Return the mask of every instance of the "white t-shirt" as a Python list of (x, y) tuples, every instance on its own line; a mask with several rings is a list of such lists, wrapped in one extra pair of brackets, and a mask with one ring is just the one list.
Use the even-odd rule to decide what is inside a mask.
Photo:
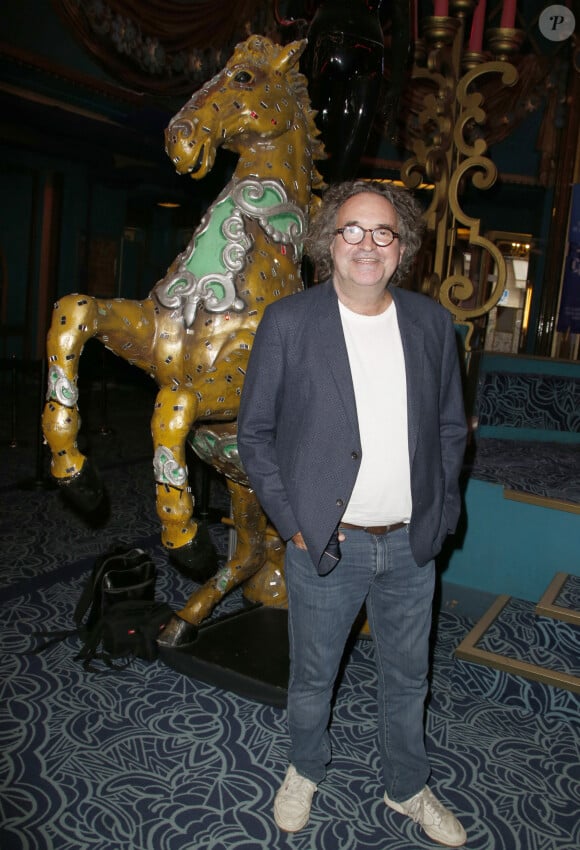
[(362, 461), (353, 492), (343, 517), (344, 521), (363, 526), (390, 524), (410, 519), (412, 508), (408, 440), (406, 375), (405, 364), (395, 305), (391, 303), (387, 310), (376, 316), (361, 315), (350, 310), (339, 301), (340, 312), (354, 386), (362, 452)]

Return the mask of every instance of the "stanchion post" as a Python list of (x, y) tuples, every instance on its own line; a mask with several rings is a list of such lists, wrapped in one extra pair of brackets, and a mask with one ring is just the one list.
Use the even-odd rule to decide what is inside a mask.
[(37, 488), (43, 487), (45, 483), (44, 466), (44, 440), (42, 430), (42, 415), (44, 407), (47, 381), (47, 362), (46, 358), (42, 358), (40, 362), (40, 382), (38, 398), (38, 408), (36, 420), (36, 458), (34, 483)]
[(102, 436), (108, 436), (112, 434), (112, 429), (108, 423), (108, 394), (106, 368), (106, 350), (103, 346), (101, 361), (101, 402), (100, 406), (101, 414), (101, 422), (98, 433)]
[(56, 488), (56, 484), (49, 475), (45, 475), (45, 454), (44, 439), (42, 429), (42, 417), (44, 406), (47, 381), (48, 367), (46, 357), (40, 361), (39, 378), (40, 382), (36, 414), (35, 447), (36, 449), (34, 477), (23, 481), (18, 484), (19, 488), (23, 490), (51, 490)]
[(11, 359), (12, 363), (11, 368), (11, 382), (12, 388), (11, 411), (11, 438), (9, 444), (9, 448), (15, 448), (18, 446), (17, 433), (17, 376), (16, 355), (11, 355)]

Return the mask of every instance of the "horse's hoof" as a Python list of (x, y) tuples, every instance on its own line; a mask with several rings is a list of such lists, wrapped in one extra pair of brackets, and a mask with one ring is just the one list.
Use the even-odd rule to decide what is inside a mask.
[(176, 649), (183, 648), (195, 642), (198, 632), (198, 627), (184, 620), (174, 613), (157, 639), (157, 644), (160, 649)]
[(71, 479), (57, 479), (61, 493), (66, 501), (74, 508), (85, 514), (91, 514), (101, 507), (105, 499), (105, 490), (97, 471), (88, 459), (86, 458), (80, 471)]
[(190, 543), (185, 546), (169, 551), (170, 562), (174, 564), (180, 573), (189, 579), (201, 585), (216, 574), (219, 564), (219, 559), (211, 540), (208, 530), (204, 525), (198, 524), (196, 536)]

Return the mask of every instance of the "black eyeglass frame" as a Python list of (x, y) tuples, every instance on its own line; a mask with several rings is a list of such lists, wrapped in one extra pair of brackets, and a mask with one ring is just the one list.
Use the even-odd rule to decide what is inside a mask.
[[(346, 244), (353, 245), (361, 244), (364, 240), (366, 233), (371, 233), (372, 240), (377, 247), (387, 247), (391, 245), (395, 239), (400, 239), (400, 234), (387, 226), (382, 226), (374, 228), (364, 228), (359, 225), (354, 224), (339, 228), (334, 231), (335, 235), (341, 235)], [(362, 233), (361, 238), (355, 242), (349, 242), (345, 237), (343, 232), (347, 229), (357, 229)], [(378, 242), (375, 235), (376, 231), (388, 231), (392, 236), (391, 240), (385, 244)]]

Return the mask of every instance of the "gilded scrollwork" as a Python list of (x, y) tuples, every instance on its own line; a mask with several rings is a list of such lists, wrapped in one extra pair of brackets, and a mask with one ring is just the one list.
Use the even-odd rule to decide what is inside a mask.
[[(430, 85), (417, 118), (420, 132), (412, 147), (413, 155), (403, 165), (401, 175), (403, 182), (411, 188), (417, 188), (423, 180), (433, 186), (430, 202), (425, 212), (426, 228), (433, 235), (434, 251), (432, 267), (426, 270), (421, 284), (422, 290), (437, 298), (453, 315), (456, 322), (468, 326), (467, 341), (471, 338), (473, 320), (486, 314), (496, 305), (504, 289), (507, 273), (505, 260), (499, 248), (480, 231), (480, 220), (470, 216), (462, 209), (461, 196), (468, 179), (479, 190), (489, 189), (497, 180), (497, 167), (487, 155), (487, 144), (481, 128), (486, 122), (484, 97), (476, 87), (485, 76), (499, 75), (503, 86), (514, 86), (518, 79), (517, 69), (508, 62), (499, 60), (481, 61), (462, 74), (463, 21), (451, 18), (428, 18), (425, 31), (430, 43), (424, 64), (413, 69), (412, 77)], [(455, 268), (456, 241), (459, 228), (466, 232), (469, 245), (487, 252), (495, 264), (496, 272), (491, 292), (478, 293), (474, 300), (474, 285), (470, 277)]]

